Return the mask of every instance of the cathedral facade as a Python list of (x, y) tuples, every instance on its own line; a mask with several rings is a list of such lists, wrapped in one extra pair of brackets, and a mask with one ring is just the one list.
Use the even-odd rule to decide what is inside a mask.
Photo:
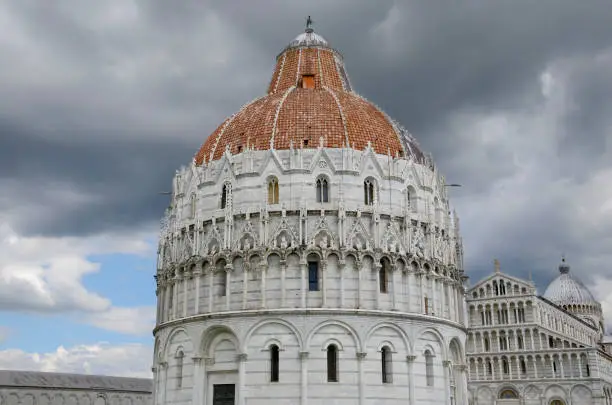
[(502, 272), (497, 261), (495, 273), (477, 283), (466, 292), (469, 320), (467, 347), (467, 362), (469, 373), (469, 391), (472, 405), (612, 405), (612, 340), (604, 334), (604, 322), (601, 306), (581, 281), (570, 272), (570, 267), (564, 260), (559, 267), (560, 275), (551, 282), (542, 296), (538, 295), (535, 285), (530, 281), (518, 279)]
[(464, 294), (463, 252), (458, 219), (450, 208), (445, 181), (430, 157), (424, 154), (413, 137), (399, 124), (352, 89), (341, 55), (309, 27), (279, 54), (266, 95), (251, 102), (223, 122), (204, 142), (191, 164), (178, 170), (174, 178), (171, 203), (163, 220), (156, 277), (158, 305), (153, 371), (155, 404), (259, 405), (268, 404), (468, 404), (465, 352), (467, 317)]

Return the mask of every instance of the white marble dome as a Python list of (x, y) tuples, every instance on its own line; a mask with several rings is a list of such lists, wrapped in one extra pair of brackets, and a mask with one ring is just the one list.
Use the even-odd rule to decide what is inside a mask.
[(563, 259), (559, 269), (560, 275), (551, 282), (544, 293), (544, 297), (554, 303), (560, 305), (586, 305), (599, 304), (587, 287), (577, 278), (570, 272), (570, 266)]
[(546, 289), (543, 297), (551, 302), (562, 307), (568, 311), (583, 318), (585, 320), (600, 329), (602, 335), (604, 331), (602, 305), (597, 301), (589, 290), (580, 279), (573, 275), (570, 267), (563, 257), (562, 262), (559, 266), (559, 276), (552, 281)]
[[(284, 98), (276, 111), (284, 121), (270, 133), (282, 143), (269, 142), (270, 135), (245, 121), (266, 120), (256, 113), (233, 116), (245, 130), (243, 143), (234, 145), (224, 126), (190, 165), (180, 169), (174, 177), (171, 203), (162, 222), (157, 263), (157, 324), (155, 328), (154, 391), (155, 404), (257, 405), (390, 404), (467, 404), (467, 380), (465, 368), (466, 323), (462, 242), (457, 217), (450, 208), (445, 180), (430, 160), (415, 152), (385, 153), (388, 149), (368, 139), (368, 130), (353, 127), (361, 121), (341, 115), (339, 131), (328, 120), (329, 112), (314, 115), (306, 121), (279, 114)], [(294, 68), (299, 78), (301, 66), (317, 67), (318, 44), (309, 42)], [(315, 69), (308, 72), (313, 86), (299, 89), (305, 98), (324, 90)], [(333, 57), (324, 78), (336, 78), (338, 89), (343, 88)], [(400, 134), (386, 129), (384, 134), (400, 148), (406, 148)], [(288, 79), (289, 63), (278, 62), (274, 76)], [(374, 117), (365, 123), (383, 122), (387, 116), (364, 109), (363, 117)], [(335, 144), (330, 139), (352, 137), (354, 141)], [(286, 52), (303, 52), (299, 44)], [(291, 137), (309, 135), (297, 143)]]

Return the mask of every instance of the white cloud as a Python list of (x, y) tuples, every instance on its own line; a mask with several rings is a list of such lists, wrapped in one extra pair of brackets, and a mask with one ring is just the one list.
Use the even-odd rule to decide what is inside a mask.
[(87, 321), (91, 324), (97, 327), (125, 334), (140, 335), (150, 334), (155, 323), (156, 309), (154, 306), (146, 306), (144, 307), (133, 307), (127, 308), (111, 307), (109, 310), (89, 315)]
[(151, 368), (152, 360), (152, 347), (141, 344), (121, 344), (113, 345), (103, 342), (95, 344), (82, 345), (66, 348), (59, 346), (56, 351), (47, 353), (27, 352), (17, 349), (0, 350), (0, 369), (90, 374), (132, 377), (152, 378)]
[(113, 306), (110, 300), (83, 286), (83, 277), (100, 271), (100, 265), (90, 260), (88, 256), (117, 253), (143, 255), (153, 254), (151, 245), (146, 241), (152, 237), (150, 233), (118, 234), (110, 233), (78, 238), (72, 237), (20, 237), (6, 223), (0, 224), (0, 310), (21, 311), (44, 313), (63, 313), (76, 314), (77, 319), (101, 328), (127, 334), (148, 334), (154, 325), (155, 307), (143, 307), (125, 308)]

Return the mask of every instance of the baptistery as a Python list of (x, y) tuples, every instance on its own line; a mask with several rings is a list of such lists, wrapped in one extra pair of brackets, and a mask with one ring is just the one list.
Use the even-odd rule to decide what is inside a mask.
[(326, 404), (468, 404), (464, 347), (466, 335), (463, 254), (458, 218), (449, 205), (447, 184), (429, 155), (425, 154), (410, 133), (376, 106), (353, 90), (341, 54), (309, 26), (278, 55), (266, 94), (239, 109), (208, 136), (190, 164), (175, 172), (170, 203), (161, 224), (156, 278), (157, 310), (154, 365), (155, 403), (227, 405)]

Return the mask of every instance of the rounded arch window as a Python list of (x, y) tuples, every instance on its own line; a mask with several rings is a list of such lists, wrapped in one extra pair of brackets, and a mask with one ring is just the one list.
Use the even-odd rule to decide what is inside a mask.
[(518, 393), (515, 390), (511, 389), (505, 389), (501, 391), (499, 395), (499, 399), (519, 399)]
[(367, 205), (373, 205), (376, 200), (376, 183), (374, 179), (370, 178), (369, 178), (364, 181), (364, 204)]
[(182, 388), (183, 378), (183, 366), (184, 354), (182, 350), (179, 350), (176, 354), (176, 384), (177, 388)]
[(328, 179), (324, 176), (319, 176), (316, 181), (316, 201), (320, 203), (325, 203), (329, 202), (329, 183)]
[(382, 383), (387, 384), (392, 383), (392, 352), (389, 346), (384, 346), (381, 350), (381, 365)]
[(427, 386), (433, 386), (434, 384), (434, 377), (433, 360), (434, 356), (431, 351), (427, 350), (424, 353), (425, 360), (426, 382)]
[(280, 355), (280, 349), (278, 345), (272, 344), (270, 347), (270, 382), (279, 382), (280, 367), (279, 369)]
[(221, 208), (224, 209), (227, 207), (230, 202), (232, 188), (230, 183), (224, 183), (222, 187), (221, 198)]
[(268, 181), (268, 204), (278, 204), (279, 202), (279, 185), (278, 180), (277, 178), (273, 176)]
[(338, 375), (338, 347), (334, 344), (330, 344), (327, 348), (327, 382), (339, 382)]

